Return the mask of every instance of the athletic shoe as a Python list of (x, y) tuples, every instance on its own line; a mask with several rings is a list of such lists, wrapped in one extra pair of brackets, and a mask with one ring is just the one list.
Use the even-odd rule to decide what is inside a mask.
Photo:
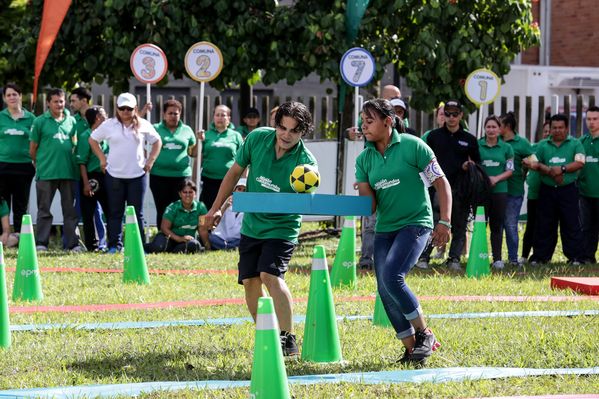
[(458, 271), (462, 271), (461, 265), (459, 259), (455, 258), (448, 258), (446, 262), (446, 266), (451, 270)]
[(523, 267), (524, 265), (524, 263), (519, 260), (521, 259), (516, 259), (518, 260), (509, 260), (509, 264), (512, 266), (517, 267)]
[(106, 253), (111, 254), (116, 254), (121, 252), (121, 250), (119, 250), (119, 249), (115, 247), (112, 247), (108, 249)]
[(359, 264), (359, 268), (365, 270), (373, 270), (373, 267), (374, 265), (372, 260), (360, 260)]
[(498, 260), (493, 262), (492, 267), (495, 269), (500, 270), (504, 269), (505, 266), (503, 261), (502, 260)]
[(419, 260), (416, 264), (415, 266), (420, 269), (428, 269), (429, 267), (429, 262), (428, 262), (424, 260)]
[(286, 331), (281, 331), (280, 339), (283, 355), (288, 357), (295, 356), (299, 355), (299, 351), (296, 340), (296, 336)]
[(440, 343), (436, 340), (435, 336), (431, 330), (428, 328), (422, 331), (417, 331), (415, 335), (416, 340), (415, 345), (409, 355), (410, 361), (417, 363), (424, 364), (427, 358), (431, 356), (433, 352), (440, 347)]
[(81, 246), (77, 245), (69, 250), (70, 253), (81, 253), (85, 252), (85, 249)]
[(36, 247), (36, 251), (40, 252), (44, 252), (48, 251), (48, 250), (47, 246), (41, 245), (37, 245)]

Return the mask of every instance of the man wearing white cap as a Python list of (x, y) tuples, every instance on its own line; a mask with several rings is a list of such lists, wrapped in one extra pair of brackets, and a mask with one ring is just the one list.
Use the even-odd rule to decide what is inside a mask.
[[(93, 131), (89, 139), (90, 147), (100, 161), (102, 171), (106, 173), (106, 187), (108, 192), (109, 208), (108, 233), (108, 246), (110, 254), (122, 249), (122, 221), (126, 204), (134, 206), (141, 235), (143, 236), (143, 201), (147, 185), (146, 175), (151, 169), (160, 151), (162, 144), (160, 136), (151, 123), (140, 117), (137, 112), (137, 101), (134, 95), (130, 93), (123, 93), (118, 96), (116, 117), (108, 119)], [(105, 140), (109, 143), (109, 151), (107, 158), (98, 144)], [(151, 151), (146, 159), (144, 149), (145, 141), (151, 145)]]

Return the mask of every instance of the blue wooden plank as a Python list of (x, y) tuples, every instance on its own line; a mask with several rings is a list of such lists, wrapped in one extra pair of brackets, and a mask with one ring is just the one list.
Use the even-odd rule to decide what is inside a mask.
[(363, 196), (353, 196), (322, 194), (271, 193), (259, 193), (235, 192), (233, 195), (233, 210), (237, 212), (315, 215), (362, 216), (367, 216), (371, 214), (371, 197)]

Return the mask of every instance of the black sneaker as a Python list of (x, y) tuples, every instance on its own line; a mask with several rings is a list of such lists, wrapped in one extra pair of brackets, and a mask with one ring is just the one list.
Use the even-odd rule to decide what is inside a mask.
[(415, 345), (413, 349), (409, 355), (411, 361), (420, 363), (424, 363), (440, 345), (431, 330), (428, 328), (423, 331), (417, 331), (415, 335), (416, 341)]
[(296, 340), (296, 336), (286, 331), (281, 331), (280, 338), (283, 356), (287, 356), (287, 357), (299, 355), (299, 351)]

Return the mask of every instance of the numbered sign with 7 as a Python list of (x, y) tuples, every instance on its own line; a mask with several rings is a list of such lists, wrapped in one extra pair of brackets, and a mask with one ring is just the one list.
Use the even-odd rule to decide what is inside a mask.
[(152, 84), (159, 82), (166, 74), (168, 69), (168, 64), (166, 56), (162, 49), (153, 44), (142, 44), (133, 51), (130, 58), (130, 66), (134, 75), (141, 83)]
[(185, 57), (185, 67), (190, 78), (199, 82), (208, 82), (216, 78), (221, 72), (223, 65), (223, 59), (222, 54), (218, 47), (211, 43), (203, 41), (195, 44), (190, 47)]
[(496, 99), (500, 92), (501, 82), (498, 76), (492, 71), (485, 69), (477, 69), (470, 74), (466, 80), (465, 89), (466, 94), (469, 99), (478, 106), (491, 103)]
[(374, 76), (375, 70), (375, 62), (371, 53), (364, 49), (356, 47), (349, 50), (342, 57), (340, 64), (340, 70), (342, 77), (347, 84), (354, 87), (360, 87), (365, 86), (371, 81)]

